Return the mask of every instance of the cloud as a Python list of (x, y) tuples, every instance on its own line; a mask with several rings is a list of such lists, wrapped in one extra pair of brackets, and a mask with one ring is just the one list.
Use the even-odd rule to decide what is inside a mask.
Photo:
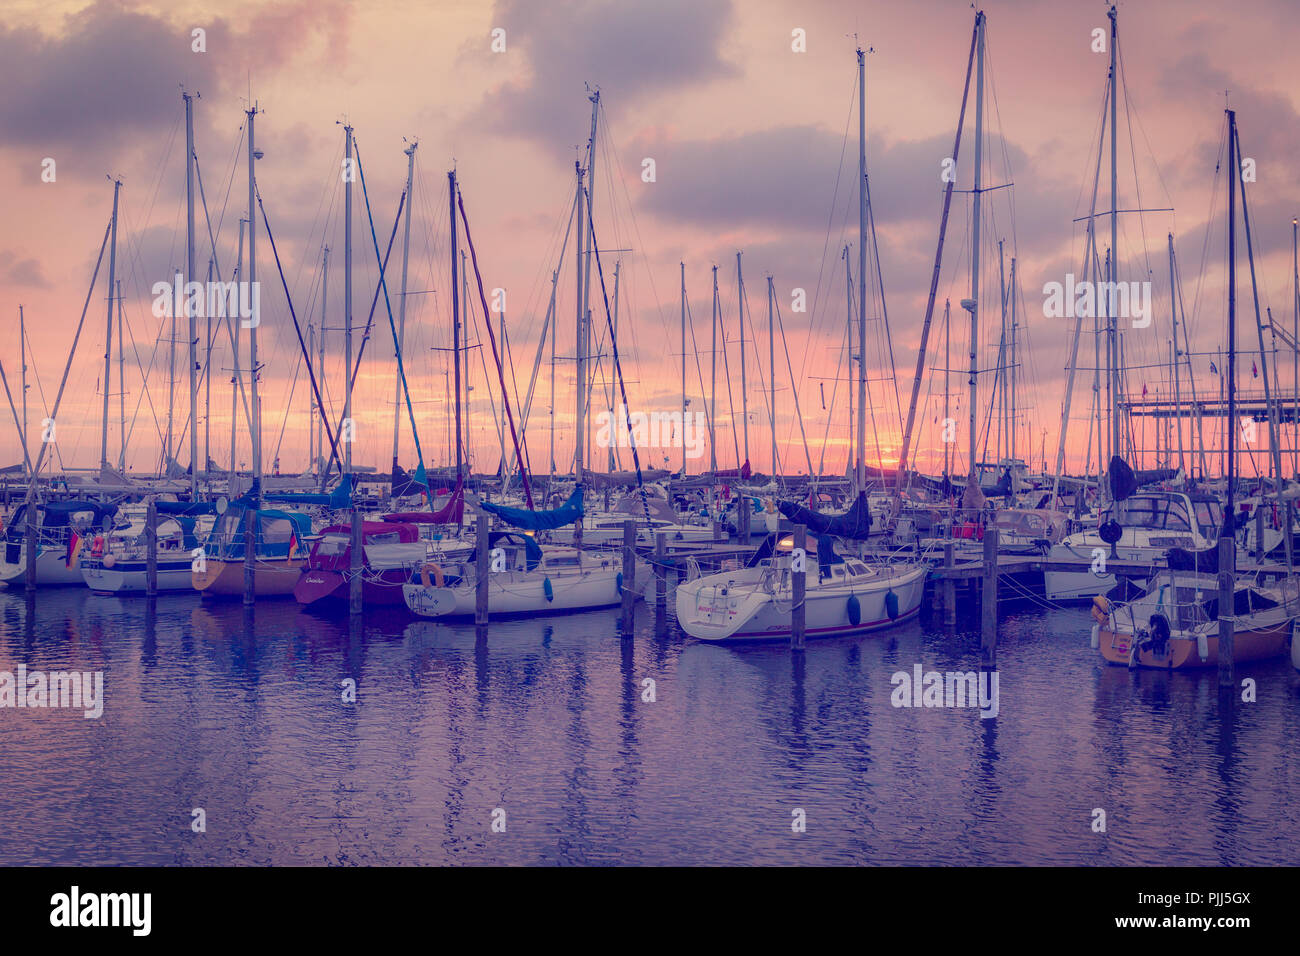
[(722, 59), (717, 50), (732, 21), (731, 3), (700, 3), (695, 0), (662, 0), (653, 4), (632, 4), (610, 0), (567, 0), (561, 3), (538, 4), (524, 0), (500, 0), (492, 14), (492, 25), (506, 30), (507, 53), (492, 54), (486, 35), (479, 46), (466, 47), (463, 57), (487, 58), (518, 55), (521, 50), (531, 70), (526, 80), (507, 81), (488, 93), (469, 121), (477, 125), (486, 120), (497, 132), (545, 143), (560, 153), (587, 139), (587, 126), (577, 100), (587, 82), (608, 91), (621, 110), (651, 97), (737, 74), (737, 68)]
[(0, 282), (28, 288), (50, 288), (50, 284), (38, 262), (31, 258), (23, 258), (11, 251), (0, 249)]

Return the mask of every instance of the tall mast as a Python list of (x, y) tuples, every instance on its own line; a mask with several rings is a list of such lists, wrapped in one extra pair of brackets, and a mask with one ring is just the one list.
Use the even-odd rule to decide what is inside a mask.
[[(319, 337), (317, 342), (318, 356), (318, 366), (323, 372), (325, 357), (327, 310), (329, 248), (326, 244), (323, 248), (322, 263), (322, 293)], [(314, 452), (314, 462), (318, 468), (323, 455), (323, 445), (324, 431), (323, 418), (325, 411), (322, 406), (317, 408), (318, 414), (322, 416), (322, 421), (317, 423), (316, 432), (316, 444)]]
[[(414, 157), (417, 144), (413, 143), (404, 151), (408, 158), (408, 169), (406, 187), (407, 201), (404, 214), (404, 238), (401, 283), (401, 295), (399, 301), (399, 316), (397, 340), (395, 344), (397, 353), (402, 353), (405, 326), (411, 220)], [(393, 463), (397, 465), (399, 454), (399, 427), (402, 399), (402, 383), (400, 375), (395, 385), (394, 419), (393, 426)]]
[[(849, 380), (852, 381), (854, 376), (854, 357), (853, 334), (854, 326), (853, 313), (852, 271), (849, 257), (850, 245), (846, 243), (842, 255), (846, 270), (846, 342), (848, 354)], [(849, 446), (848, 464), (856, 469), (855, 451), (856, 447), (854, 388), (848, 388), (848, 404)]]
[[(191, 500), (198, 501), (198, 476), (199, 472), (197, 422), (198, 400), (197, 375), (197, 317), (191, 305), (192, 297), (187, 293), (185, 299), (185, 309), (187, 317), (190, 421), (189, 434), (190, 456), (190, 484)], [(196, 269), (195, 240), (194, 169), (195, 156), (192, 97), (186, 91), (183, 95), (185, 105), (187, 148), (186, 179), (187, 228), (186, 233), (186, 284), (194, 282)]]
[[(355, 434), (352, 418), (352, 375), (353, 355), (352, 332), (352, 230), (353, 129), (350, 125), (345, 125), (345, 154), (348, 174), (345, 178), (345, 248), (344, 253), (345, 315), (344, 319), (345, 361), (344, 421), (353, 428), (352, 434)], [(349, 475), (352, 470), (352, 441), (344, 441), (344, 472)]]
[(996, 374), (998, 405), (998, 423), (996, 451), (999, 464), (1004, 457), (1005, 444), (1004, 438), (1007, 403), (1006, 389), (1007, 379), (1007, 359), (1006, 355), (1007, 333), (1007, 295), (1004, 240), (998, 239), (1000, 294), (1000, 332), (997, 369)]
[[(1298, 251), (1298, 229), (1300, 229), (1300, 219), (1293, 218), (1293, 401), (1293, 421), (1300, 430), (1300, 251)], [(1293, 469), (1297, 479), (1300, 480), (1300, 434), (1293, 441)]]
[(576, 372), (575, 377), (575, 427), (574, 431), (575, 477), (578, 484), (583, 481), (585, 419), (585, 399), (587, 379), (586, 364), (586, 339), (584, 279), (584, 248), (588, 232), (584, 215), (584, 193), (583, 182), (584, 172), (580, 162), (575, 162), (577, 181), (576, 205), (578, 228), (576, 234), (576, 253), (575, 258), (577, 274), (575, 349)]
[(859, 170), (858, 181), (859, 203), (859, 292), (858, 301), (859, 337), (857, 451), (856, 489), (859, 494), (864, 494), (866, 487), (865, 452), (866, 418), (866, 321), (865, 317), (867, 217), (866, 182), (865, 53), (860, 47), (856, 50), (859, 79)]
[[(166, 477), (171, 462), (174, 458), (174, 411), (176, 332), (176, 321), (184, 302), (181, 290), (174, 288), (169, 326), (168, 408), (167, 429), (165, 439), (165, 446), (162, 467), (162, 476)], [(181, 269), (178, 265), (173, 271), (178, 276)]]
[[(1226, 110), (1229, 126), (1228, 187), (1228, 322), (1227, 396), (1228, 415), (1225, 421), (1227, 456), (1225, 467), (1227, 481), (1225, 519), (1220, 536), (1235, 540), (1234, 501), (1235, 457), (1235, 441), (1237, 428), (1235, 395), (1236, 327), (1235, 213), (1236, 199), (1237, 149), (1235, 111)], [(1234, 568), (1222, 568), (1219, 570), (1231, 572)]]
[[(259, 483), (262, 476), (261, 419), (258, 383), (260, 378), (257, 349), (258, 329), (257, 323), (253, 321), (250, 325), (250, 375), (252, 418), (252, 471), (254, 480)], [(254, 164), (256, 157), (254, 130), (257, 107), (255, 103), (247, 112), (248, 122), (248, 208), (249, 212), (247, 280), (251, 289), (256, 281), (256, 208), (255, 201), (256, 181)]]
[(737, 255), (738, 309), (740, 336), (741, 375), (742, 379), (742, 423), (744, 462), (749, 463), (747, 385), (746, 365), (744, 298), (743, 274), (741, 259), (741, 254), (738, 250)]
[[(208, 474), (211, 448), (210, 443), (211, 408), (211, 360), (213, 339), (211, 310), (205, 308), (205, 348), (204, 383), (205, 392), (204, 407), (204, 451), (203, 470), (208, 482), (208, 491), (211, 492), (211, 478)], [(214, 279), (215, 262), (213, 257), (210, 257), (207, 272), (209, 289)]]
[(686, 295), (683, 260), (680, 264), (681, 284), (681, 340), (682, 374), (681, 380), (682, 442), (681, 475), (685, 478), (687, 465), (685, 433), (687, 409), (686, 380)]
[(718, 293), (717, 268), (715, 264), (712, 268), (712, 317), (711, 362), (710, 410), (709, 416), (710, 428), (710, 472), (716, 472), (717, 468), (716, 447), (716, 434), (714, 425), (716, 413), (717, 343), (718, 309)]
[(1175, 405), (1180, 411), (1173, 424), (1177, 429), (1177, 440), (1179, 468), (1185, 468), (1185, 459), (1181, 413), (1182, 409), (1180, 385), (1178, 334), (1178, 318), (1176, 284), (1172, 231), (1167, 236), (1168, 246), (1171, 288), (1172, 352), (1174, 396)]
[(976, 443), (977, 439), (977, 368), (980, 279), (981, 213), (984, 62), (984, 17), (981, 11), (977, 16), (976, 124), (974, 146), (974, 180), (973, 193), (970, 314), (969, 395), (969, 426), (970, 482), (978, 482)]
[[(123, 344), (123, 300), (121, 290), (121, 279), (116, 279), (117, 300), (118, 379), (119, 409), (119, 445), (118, 470), (125, 473), (126, 430), (124, 373), (125, 363), (125, 354)], [(24, 420), (24, 431), (27, 426)]]
[(455, 462), (457, 481), (463, 478), (462, 418), (461, 399), (460, 330), (460, 304), (458, 268), (458, 243), (456, 217), (456, 171), (448, 171), (450, 226), (450, 238), (453, 344), (452, 354), (454, 369), (455, 404), (454, 412), (455, 443)]
[[(945, 344), (944, 381), (944, 417), (945, 427), (950, 418), (950, 390), (951, 350), (950, 300), (946, 299), (944, 317)], [(950, 491), (946, 484), (950, 481), (951, 467), (951, 457), (952, 441), (944, 441), (944, 462), (945, 495)]]
[[(554, 311), (558, 281), (558, 268), (552, 273), (552, 309), (553, 317), (550, 326), (550, 405), (549, 428), (549, 459), (550, 463), (549, 474), (550, 478), (554, 478), (556, 469), (555, 454), (555, 437), (556, 397), (555, 380), (556, 358), (557, 322), (554, 316)], [(551, 485), (548, 481), (548, 495), (551, 490)]]
[[(592, 244), (590, 240), (593, 231), (594, 209), (595, 163), (597, 152), (597, 129), (600, 94), (598, 89), (587, 94), (592, 106), (585, 178), (587, 212), (585, 219), (579, 218), (579, 232), (586, 237), (581, 265), (583, 278), (581, 292), (582, 306), (581, 319), (583, 326), (582, 349), (585, 357), (590, 353), (593, 342), (590, 302), (592, 259)], [(592, 377), (592, 382), (584, 378), (579, 378), (584, 394), (584, 410), (586, 396), (590, 395), (595, 375), (595, 365), (588, 367), (584, 357), (584, 366)], [(585, 444), (591, 440), (584, 423), (584, 429), (577, 434)]]
[[(28, 421), (27, 398), (27, 370), (25, 322), (24, 308), (20, 303), (20, 351), (21, 373), (22, 409), (22, 434), (25, 452), (27, 444)], [(27, 470), (27, 478), (29, 485), (34, 476), (31, 470), (29, 456), (25, 453), (24, 460)]]
[[(1009, 407), (1010, 412), (1009, 416), (1010, 432), (1008, 438), (1010, 446), (1010, 459), (1015, 462), (1015, 404), (1015, 370), (1018, 366), (1015, 362), (1015, 335), (1019, 327), (1017, 323), (1017, 311), (1015, 311), (1015, 300), (1017, 296), (1015, 292), (1015, 256), (1011, 256), (1011, 348), (1003, 380), (1009, 383), (1006, 389), (1006, 403)], [(1015, 490), (1014, 474), (1011, 483), (1011, 490)]]
[(101, 438), (101, 470), (108, 467), (107, 451), (108, 439), (108, 419), (114, 316), (115, 263), (117, 239), (118, 207), (121, 180), (114, 180), (114, 192), (108, 279), (107, 288), (107, 310), (103, 388), (103, 408)]
[(775, 380), (776, 373), (775, 368), (773, 309), (774, 291), (772, 278), (769, 274), (767, 278), (769, 333), (769, 386), (771, 417), (771, 456), (772, 468), (771, 475), (774, 483), (778, 472), (775, 392), (776, 385)]
[[(242, 324), (236, 317), (227, 316), (228, 329), (232, 330), (233, 355), (231, 407), (230, 426), (230, 458), (228, 492), (233, 493), (233, 481), (236, 473), (237, 459), (237, 420), (238, 400), (241, 388), (240, 332)], [(234, 277), (240, 281), (244, 281), (244, 270), (243, 266), (245, 221), (242, 217), (239, 222), (239, 237), (237, 262)]]
[[(1117, 127), (1117, 9), (1112, 5), (1108, 12), (1110, 23), (1110, 64), (1111, 82), (1110, 86), (1111, 234), (1107, 289), (1113, 289), (1118, 273), (1118, 253), (1117, 224), (1118, 218)], [(1117, 316), (1113, 315), (1108, 303), (1106, 311), (1108, 318), (1109, 359), (1111, 378), (1111, 456), (1120, 456), (1120, 433), (1122, 424), (1119, 411), (1119, 377)]]
[[(621, 270), (621, 258), (615, 262), (614, 275), (613, 310), (613, 342), (617, 342), (619, 323), (620, 284)], [(616, 453), (616, 442), (610, 441), (608, 470), (612, 473), (615, 469)], [(611, 380), (609, 392), (610, 411), (611, 421), (614, 421), (614, 392), (616, 383)]]

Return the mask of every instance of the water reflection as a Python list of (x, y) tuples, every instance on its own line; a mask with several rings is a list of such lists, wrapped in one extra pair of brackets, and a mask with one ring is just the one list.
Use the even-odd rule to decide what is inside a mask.
[[(1086, 612), (1022, 609), (1004, 618), (999, 636), (1000, 714), (984, 720), (977, 709), (894, 708), (890, 676), (898, 671), (978, 669), (978, 634), (928, 617), (882, 634), (814, 641), (799, 655), (781, 644), (732, 648), (692, 643), (665, 616), (642, 604), (631, 640), (620, 636), (619, 610), (493, 623), (486, 634), (382, 608), (351, 618), (344, 609), (303, 611), (292, 601), (205, 602), (186, 594), (128, 601), (71, 590), (0, 593), (0, 668), (104, 670), (105, 714), (97, 721), (67, 711), (0, 709), (0, 863), (802, 863), (1297, 863), (1300, 814), (1294, 800), (1294, 741), (1300, 728), (1300, 681), (1285, 661), (1238, 668), (1257, 683), (1257, 701), (1221, 711), (1216, 677), (1104, 668), (1089, 648)], [(208, 832), (191, 832), (191, 811), (207, 813)], [(790, 829), (795, 807), (807, 814), (807, 832)], [(1096, 808), (1106, 809), (1107, 833), (1092, 831)], [(505, 811), (505, 832), (491, 831), (496, 810)]]

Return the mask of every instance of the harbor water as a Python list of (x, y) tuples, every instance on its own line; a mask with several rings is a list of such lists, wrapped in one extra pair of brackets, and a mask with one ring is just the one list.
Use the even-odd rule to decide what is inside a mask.
[(1300, 678), (1286, 660), (1238, 666), (1238, 680), (1254, 679), (1254, 698), (1221, 718), (1216, 676), (1107, 668), (1089, 645), (1090, 619), (1083, 608), (1004, 607), (999, 627), (997, 717), (983, 717), (978, 707), (897, 707), (895, 674), (978, 670), (978, 621), (961, 619), (953, 631), (926, 607), (920, 620), (875, 634), (809, 642), (806, 654), (793, 656), (785, 644), (732, 647), (699, 644), (677, 631), (671, 608), (657, 626), (653, 606), (638, 605), (635, 639), (621, 640), (617, 610), (493, 623), (483, 641), (472, 628), (411, 619), (401, 608), (349, 619), (345, 608), (303, 612), (294, 601), (216, 602), (186, 594), (128, 601), (71, 589), (0, 592), (0, 671), (102, 671), (103, 713), (89, 720), (80, 710), (6, 707), (0, 710), (0, 864), (1295, 864), (1300, 863), (1300, 756)]

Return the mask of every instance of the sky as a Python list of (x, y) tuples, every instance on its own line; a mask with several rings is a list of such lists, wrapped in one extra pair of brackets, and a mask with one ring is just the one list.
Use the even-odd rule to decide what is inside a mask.
[[(843, 473), (850, 442), (845, 257), (858, 284), (856, 45), (866, 48), (867, 164), (875, 234), (868, 247), (868, 462), (897, 461), (934, 265), (944, 187), (971, 46), (974, 7), (954, 0), (875, 3), (696, 0), (508, 2), (93, 3), (3, 0), (0, 9), (0, 157), (9, 187), (0, 196), (0, 357), (19, 403), (19, 306), (27, 322), (31, 439), (52, 410), (83, 309), (87, 310), (56, 417), (55, 467), (96, 468), (100, 454), (108, 262), (89, 288), (112, 208), (113, 177), (122, 179), (117, 267), (126, 340), (123, 392), (114, 348), (108, 460), (117, 462), (125, 416), (127, 468), (147, 473), (159, 467), (171, 407), (175, 458), (190, 461), (185, 328), (171, 389), (169, 320), (153, 315), (152, 284), (170, 279), (185, 256), (184, 88), (195, 95), (195, 145), (215, 243), (215, 271), (229, 278), (247, 205), (245, 109), (256, 103), (257, 180), (291, 297), (286, 298), (262, 221), (258, 220), (264, 467), (299, 471), (308, 459), (310, 390), (288, 302), (304, 330), (325, 327), (324, 401), (334, 423), (343, 415), (344, 123), (354, 128), (367, 188), (353, 187), (353, 316), (357, 346), (376, 298), (377, 254), (393, 231), (412, 141), (416, 149), (403, 356), (422, 453), (429, 466), (448, 463), (451, 287), (447, 171), (457, 171), (484, 291), (503, 358), (516, 428), (538, 367), (525, 437), (533, 471), (571, 468), (575, 414), (575, 271), (572, 236), (559, 259), (575, 195), (574, 163), (591, 130), (591, 90), (600, 90), (593, 215), (606, 296), (593, 269), (592, 318), (601, 348), (592, 411), (611, 404), (611, 369), (604, 298), (618, 311), (618, 346), (631, 410), (681, 412), (683, 298), (690, 316), (684, 361), (689, 413), (713, 410), (719, 468), (745, 457), (742, 409), (747, 397), (749, 461), (769, 472), (774, 427), (781, 471)], [(1246, 183), (1254, 249), (1238, 233), (1238, 348), (1258, 349), (1247, 253), (1253, 250), (1261, 313), (1293, 328), (1292, 218), (1300, 213), (1293, 145), (1300, 140), (1300, 9), (1285, 1), (1132, 0), (1120, 4), (1118, 198), (1120, 214), (1116, 277), (1151, 284), (1152, 324), (1123, 331), (1128, 393), (1171, 394), (1169, 233), (1175, 243), (1188, 344), (1179, 393), (1218, 394), (1226, 329), (1225, 105), (1234, 109), (1254, 181)], [(1109, 53), (1095, 51), (1094, 29), (1107, 30), (1107, 4), (1006, 0), (986, 4), (977, 416), (981, 460), (998, 457), (996, 374), (1002, 323), (1000, 287), (1014, 262), (1016, 455), (1054, 466), (1074, 325), (1044, 312), (1044, 285), (1081, 277)], [(942, 470), (945, 366), (954, 472), (966, 469), (971, 277), (975, 106), (971, 90), (913, 443), (922, 469)], [(388, 314), (381, 294), (353, 392), (354, 462), (388, 470), (398, 381)], [(467, 446), (476, 471), (497, 466), (501, 393), (472, 265)], [(211, 398), (199, 392), (197, 445), (223, 466), (230, 461), (233, 351), (222, 327), (211, 351)], [(1068, 471), (1089, 465), (1094, 341), (1084, 334), (1066, 441)], [(1147, 418), (1133, 421), (1139, 464), (1154, 467), (1156, 443), (1178, 447)], [(555, 271), (555, 398), (547, 346), (538, 353)], [(0, 465), (22, 460), (17, 427), (4, 406)], [(399, 227), (386, 277), (394, 315), (398, 314), (403, 232)], [(742, 394), (736, 253), (744, 269), (746, 391)], [(1103, 152), (1096, 209), (1111, 208), (1109, 140)], [(679, 468), (681, 450), (650, 447), (641, 465)], [(1242, 352), (1238, 389), (1259, 389), (1258, 358)], [(403, 406), (399, 457), (412, 468), (417, 454)], [(722, 345), (713, 350), (712, 267), (717, 267)], [(251, 459), (243, 411), (236, 413), (236, 465)], [(199, 273), (214, 255), (200, 205)], [(1281, 387), (1292, 389), (1292, 354), (1281, 352)], [(1108, 219), (1099, 220), (1100, 257), (1110, 244)], [(1218, 446), (1218, 423), (1205, 421), (1205, 444)], [(768, 339), (769, 276), (776, 337)], [(708, 468), (708, 450), (687, 469)]]

